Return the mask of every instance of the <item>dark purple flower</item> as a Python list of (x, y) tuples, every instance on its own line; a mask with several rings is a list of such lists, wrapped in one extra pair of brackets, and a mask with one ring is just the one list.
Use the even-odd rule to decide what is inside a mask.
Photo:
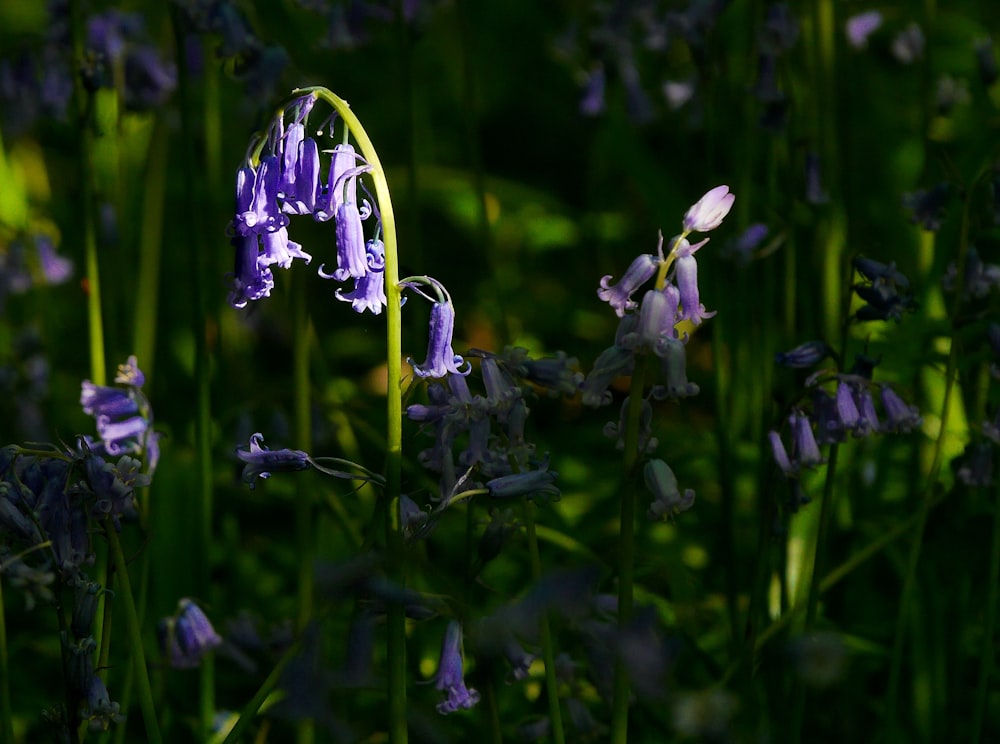
[(631, 294), (654, 275), (659, 265), (659, 261), (657, 257), (651, 254), (642, 254), (633, 260), (622, 279), (616, 285), (610, 286), (611, 275), (605, 275), (600, 281), (600, 287), (597, 292), (599, 299), (608, 302), (620, 318), (624, 316), (626, 311), (636, 308), (636, 303), (631, 300)]
[(462, 635), (462, 625), (457, 621), (453, 620), (448, 623), (443, 640), (437, 673), (433, 679), (436, 689), (445, 692), (447, 698), (437, 705), (438, 712), (446, 715), (462, 709), (469, 709), (476, 705), (480, 698), (478, 691), (466, 687), (463, 674)]
[(540, 495), (547, 498), (551, 497), (556, 501), (560, 495), (560, 490), (554, 485), (559, 473), (548, 469), (548, 463), (546, 458), (537, 470), (511, 474), (489, 480), (485, 485), (491, 498), (508, 499), (524, 496), (535, 499)]
[(880, 388), (880, 396), (886, 419), (882, 426), (883, 431), (911, 432), (922, 424), (922, 418), (917, 407), (906, 403), (889, 385), (882, 384)]
[(764, 223), (753, 223), (747, 227), (745, 231), (736, 238), (728, 241), (724, 250), (725, 254), (743, 264), (748, 263), (753, 257), (754, 252), (767, 237), (769, 233), (769, 227)]
[(666, 336), (661, 338), (653, 350), (660, 359), (660, 381), (651, 391), (654, 398), (658, 400), (691, 397), (698, 394), (700, 390), (698, 385), (688, 381), (686, 374), (686, 346), (682, 341)]
[(786, 352), (780, 352), (775, 355), (775, 363), (781, 366), (800, 369), (813, 366), (829, 356), (832, 351), (826, 343), (818, 340), (814, 340), (802, 344)]
[(608, 348), (600, 354), (582, 386), (582, 404), (589, 406), (597, 407), (611, 403), (613, 397), (608, 388), (617, 377), (631, 374), (634, 368), (634, 354), (629, 350), (616, 345)]
[(862, 437), (880, 430), (880, 424), (875, 409), (873, 398), (867, 386), (852, 386), (854, 399), (860, 417), (854, 428), (855, 436)]
[(317, 142), (312, 137), (307, 137), (298, 146), (298, 153), (294, 163), (294, 171), (290, 178), (286, 169), (283, 176), (290, 179), (282, 207), (285, 212), (298, 215), (314, 213), (320, 193), (320, 156)]
[(231, 306), (238, 309), (244, 307), (250, 302), (269, 296), (274, 286), (274, 279), (271, 269), (260, 262), (259, 238), (255, 233), (244, 235), (234, 235), (231, 241), (235, 247), (235, 268), (228, 300)]
[(874, 284), (890, 284), (897, 287), (909, 288), (909, 279), (896, 269), (895, 261), (885, 264), (859, 255), (852, 260), (852, 265), (863, 277)]
[[(413, 366), (416, 376), (440, 378), (448, 374), (467, 375), (471, 370), (471, 365), (460, 356), (454, 353), (452, 346), (455, 316), (454, 309), (450, 302), (435, 302), (431, 309), (429, 329), (429, 340), (426, 361), (422, 364)], [(464, 370), (460, 366), (465, 364)]]
[(46, 284), (55, 285), (65, 283), (73, 273), (73, 261), (57, 254), (52, 239), (45, 235), (39, 234), (34, 237), (34, 242), (42, 275)]
[(161, 621), (158, 630), (162, 653), (169, 665), (177, 669), (191, 669), (199, 666), (204, 655), (222, 644), (222, 640), (201, 608), (190, 599), (184, 598), (179, 601), (176, 614)]
[(246, 464), (243, 470), (242, 479), (254, 489), (256, 477), (269, 478), (272, 472), (290, 472), (308, 469), (311, 465), (309, 456), (306, 452), (288, 449), (270, 450), (263, 446), (263, 437), (261, 433), (256, 433), (251, 436), (248, 450), (237, 449), (237, 457)]

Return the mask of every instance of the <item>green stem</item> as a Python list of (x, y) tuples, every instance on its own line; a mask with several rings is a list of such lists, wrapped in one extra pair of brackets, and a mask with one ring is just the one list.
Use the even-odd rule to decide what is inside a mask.
[(982, 741), (982, 736), (990, 687), (990, 678), (994, 662), (994, 643), (998, 604), (998, 596), (1000, 596), (1000, 483), (995, 487), (996, 497), (994, 505), (994, 519), (989, 568), (988, 591), (986, 603), (986, 614), (984, 626), (984, 646), (980, 658), (979, 680), (976, 696), (971, 741), (975, 744)]
[[(369, 137), (348, 103), (325, 88), (315, 87), (293, 91), (296, 96), (311, 94), (324, 100), (335, 109), (355, 139), (368, 165), (381, 215), (382, 237), (385, 249), (384, 279), (385, 283), (387, 327), (387, 439), (386, 446), (385, 535), (389, 578), (401, 589), (405, 587), (404, 544), (399, 506), (401, 487), (402, 441), (402, 378), (401, 289), (399, 285), (399, 263), (395, 220), (387, 181), (377, 153)], [(405, 744), (408, 738), (406, 718), (407, 707), (406, 630), (404, 608), (401, 603), (390, 603), (387, 609), (387, 724), (390, 744)]]
[(885, 740), (888, 744), (893, 744), (897, 739), (897, 711), (907, 624), (914, 594), (927, 519), (933, 500), (934, 488), (938, 480), (944, 457), (944, 446), (950, 415), (952, 395), (957, 367), (959, 343), (954, 332), (959, 320), (968, 252), (970, 213), (975, 187), (989, 170), (984, 168), (979, 172), (970, 185), (963, 212), (958, 249), (956, 283), (950, 316), (952, 330), (950, 347), (946, 367), (940, 417), (940, 430), (934, 445), (933, 458), (921, 496), (916, 526), (911, 543), (897, 614), (886, 703), (885, 723), (887, 734)]
[[(545, 679), (553, 741), (556, 744), (564, 744), (564, 734), (555, 664), (555, 653), (548, 613), (543, 611), (540, 621), (540, 631), (545, 672)], [(537, 582), (541, 577), (542, 570), (534, 518), (535, 505), (525, 500), (523, 509), (528, 537), (529, 552), (533, 579)]]
[[(839, 445), (835, 443), (831, 446), (817, 531), (812, 559), (812, 565), (806, 603), (806, 612), (804, 632), (809, 633), (813, 628), (816, 618), (821, 587), (820, 577), (822, 550), (825, 543), (833, 512), (834, 484)], [(801, 742), (804, 718), (806, 690), (805, 685), (799, 684), (795, 687), (792, 720), (792, 741)]]
[[(620, 628), (624, 629), (632, 617), (634, 597), (635, 526), (636, 507), (635, 474), (638, 459), (638, 447), (645, 382), (645, 357), (636, 357), (634, 373), (631, 382), (624, 440), (624, 455), (620, 497), (618, 618)], [(621, 657), (617, 655), (614, 670), (611, 731), (610, 741), (614, 744), (625, 744), (628, 739), (628, 723), (630, 690), (628, 672)]]
[(126, 629), (134, 668), (138, 695), (146, 732), (147, 741), (151, 744), (160, 744), (161, 740), (143, 646), (140, 625), (132, 592), (126, 559), (114, 524), (108, 518), (104, 525), (104, 531), (108, 541), (110, 555), (114, 564), (119, 590), (114, 596), (121, 599), (124, 612)]
[(5, 741), (14, 742), (13, 723), (10, 694), (11, 688), (11, 680), (9, 672), (7, 638), (2, 588), (2, 579), (0, 579), (0, 730), (1, 738)]

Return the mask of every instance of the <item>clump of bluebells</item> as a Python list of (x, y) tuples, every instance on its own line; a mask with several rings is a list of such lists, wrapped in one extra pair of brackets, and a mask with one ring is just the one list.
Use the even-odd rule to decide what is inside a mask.
[[(686, 238), (693, 233), (710, 231), (718, 228), (732, 207), (735, 198), (726, 185), (711, 189), (685, 213), (682, 223), (682, 233), (669, 241), (669, 250), (664, 254), (662, 236), (656, 254), (643, 254), (635, 258), (620, 280), (613, 284), (611, 275), (601, 278), (598, 298), (608, 303), (620, 319), (614, 344), (600, 354), (581, 387), (583, 405), (598, 407), (610, 404), (614, 398), (610, 388), (617, 377), (635, 375), (638, 366), (652, 360), (653, 376), (650, 390), (642, 399), (637, 454), (643, 456), (653, 453), (657, 443), (651, 432), (652, 400), (679, 399), (697, 395), (700, 387), (687, 379), (686, 350), (689, 334), (681, 331), (681, 324), (686, 322), (696, 326), (715, 315), (702, 304), (699, 291), (696, 252), (710, 241), (707, 237), (693, 245)], [(655, 519), (669, 518), (691, 507), (694, 499), (693, 491), (680, 492), (673, 472), (663, 460), (651, 459), (645, 465), (645, 480), (655, 499), (648, 513)], [(627, 397), (622, 404), (620, 421), (607, 424), (605, 433), (618, 440), (618, 448), (623, 448), (630, 401)], [(655, 276), (654, 286), (643, 293), (641, 302), (632, 297)]]
[[(80, 435), (73, 446), (9, 446), (0, 451), (0, 568), (12, 585), (23, 591), (28, 606), (46, 605), (62, 616), (60, 623), (66, 676), (67, 704), (46, 716), (61, 732), (77, 731), (82, 723), (93, 731), (104, 731), (123, 717), (95, 669), (96, 649), (93, 626), (98, 604), (107, 590), (88, 575), (95, 561), (94, 539), (102, 531), (120, 531), (125, 523), (140, 519), (135, 490), (149, 485), (157, 457), (156, 434), (151, 430), (152, 411), (141, 390), (143, 375), (132, 356), (119, 369), (115, 387), (95, 385), (85, 380), (81, 387), (81, 403), (85, 412), (96, 419), (99, 439)], [(71, 596), (71, 605), (60, 601)]]
[[(825, 462), (821, 447), (846, 441), (849, 437), (857, 439), (885, 433), (912, 433), (922, 426), (922, 417), (917, 407), (906, 402), (890, 384), (874, 381), (874, 372), (881, 360), (858, 354), (851, 369), (843, 370), (839, 356), (823, 341), (810, 341), (788, 351), (776, 354), (776, 364), (801, 370), (813, 367), (829, 357), (835, 360), (837, 367), (819, 369), (807, 378), (802, 395), (786, 414), (787, 434), (784, 438), (779, 429), (770, 430), (768, 437), (774, 461), (785, 476), (791, 480), (793, 496), (790, 503), (793, 511), (808, 500), (803, 496), (799, 480), (804, 471), (815, 468)], [(909, 291), (909, 279), (892, 263), (886, 264), (863, 257), (853, 259), (853, 266), (861, 280), (853, 286), (855, 294), (865, 303), (851, 316), (855, 322), (901, 320), (903, 313), (916, 309), (916, 303)]]

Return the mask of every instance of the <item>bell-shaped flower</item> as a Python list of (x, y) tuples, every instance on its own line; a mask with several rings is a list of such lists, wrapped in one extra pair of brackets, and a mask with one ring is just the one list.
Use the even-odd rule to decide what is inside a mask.
[(686, 374), (686, 348), (684, 343), (677, 339), (669, 337), (663, 337), (654, 348), (654, 352), (661, 360), (660, 365), (661, 371), (660, 378), (661, 382), (653, 387), (652, 394), (655, 399), (676, 398), (692, 397), (700, 392), (699, 385), (688, 381)]
[(524, 496), (536, 499), (540, 495), (557, 499), (560, 495), (560, 490), (554, 485), (559, 473), (548, 469), (547, 457), (537, 470), (507, 475), (490, 480), (485, 484), (491, 498), (508, 499)]
[(280, 162), (278, 156), (271, 155), (263, 157), (256, 173), (253, 192), (253, 200), (245, 221), (247, 228), (257, 233), (277, 230), (288, 223), (288, 217), (281, 212), (278, 203), (278, 192), (280, 176)]
[(678, 320), (689, 320), (695, 325), (699, 325), (703, 320), (713, 317), (716, 313), (707, 311), (700, 301), (697, 274), (697, 261), (694, 255), (697, 250), (708, 241), (703, 241), (691, 247), (687, 240), (682, 238), (673, 250), (676, 257), (676, 275), (677, 287), (680, 294), (681, 310)]
[(810, 467), (823, 463), (823, 459), (813, 433), (812, 424), (808, 416), (800, 411), (794, 411), (789, 420), (791, 425), (796, 460), (801, 466)]
[(477, 690), (466, 687), (464, 680), (462, 645), (462, 625), (457, 621), (453, 620), (448, 623), (442, 644), (437, 673), (433, 679), (435, 688), (446, 693), (446, 699), (437, 705), (438, 712), (445, 715), (463, 709), (469, 709), (476, 705), (481, 698)]
[(647, 487), (654, 495), (654, 499), (648, 510), (648, 516), (655, 520), (664, 520), (675, 516), (681, 512), (688, 510), (694, 504), (695, 492), (691, 489), (686, 489), (681, 495), (675, 474), (666, 462), (660, 459), (654, 459), (647, 462), (644, 468), (644, 480)]
[(287, 128), (281, 141), (281, 169), (277, 192), (278, 197), (284, 202), (288, 200), (290, 195), (295, 192), (295, 185), (296, 169), (300, 153), (300, 146), (305, 138), (305, 125), (300, 122), (292, 122)]
[(882, 427), (883, 431), (911, 432), (922, 424), (922, 418), (917, 407), (906, 403), (889, 385), (882, 384), (880, 388), (880, 397), (883, 409), (887, 419)]
[(251, 301), (255, 301), (268, 296), (274, 285), (274, 279), (270, 268), (262, 264), (259, 258), (259, 235), (252, 234), (236, 235), (231, 239), (235, 246), (235, 267), (228, 301), (235, 308), (243, 308)]
[(631, 300), (631, 294), (654, 275), (659, 265), (659, 261), (657, 257), (651, 254), (642, 254), (633, 261), (620, 281), (614, 285), (609, 284), (613, 275), (602, 276), (597, 294), (600, 299), (609, 303), (619, 317), (623, 317), (627, 311), (636, 308), (636, 303)]
[[(285, 212), (299, 215), (312, 213), (315, 209), (320, 192), (320, 158), (318, 145), (313, 138), (307, 137), (298, 146), (298, 155), (295, 161), (293, 177), (284, 196), (284, 201), (282, 207)], [(287, 176), (287, 171), (283, 175)]]
[(364, 276), (355, 279), (354, 289), (348, 293), (338, 288), (335, 293), (338, 300), (352, 302), (352, 308), (355, 312), (362, 313), (367, 309), (376, 315), (380, 314), (387, 301), (384, 286), (384, 245), (382, 241), (374, 239), (368, 241), (366, 245), (366, 253), (368, 269)]
[(630, 375), (634, 369), (635, 360), (633, 352), (617, 345), (608, 348), (600, 354), (582, 385), (582, 403), (588, 406), (599, 407), (611, 403), (613, 398), (609, 388), (616, 378), (623, 375)]
[(158, 632), (162, 652), (167, 662), (171, 667), (179, 669), (189, 669), (198, 667), (203, 656), (222, 644), (222, 639), (217, 633), (202, 609), (190, 599), (184, 598), (179, 601), (176, 614), (161, 621)]
[(303, 451), (285, 449), (271, 450), (263, 445), (263, 435), (255, 432), (250, 439), (248, 450), (237, 449), (237, 455), (245, 464), (242, 476), (244, 481), (254, 488), (256, 478), (269, 478), (272, 472), (288, 472), (308, 469), (311, 465), (309, 455)]
[(344, 202), (338, 209), (335, 222), (336, 226), (337, 261), (338, 266), (333, 275), (336, 280), (344, 282), (349, 276), (357, 279), (363, 277), (368, 272), (367, 255), (361, 216), (357, 204), (353, 202)]
[(783, 367), (801, 369), (813, 366), (821, 361), (832, 353), (830, 348), (824, 341), (814, 340), (802, 344), (786, 352), (780, 352), (775, 355), (775, 363)]
[(431, 308), (429, 328), (429, 339), (426, 361), (422, 364), (412, 366), (416, 375), (424, 378), (428, 377), (441, 378), (448, 374), (467, 375), (471, 370), (471, 364), (455, 353), (452, 347), (455, 317), (454, 308), (450, 302), (435, 302)]
[(273, 232), (265, 232), (261, 237), (261, 241), (264, 251), (259, 256), (258, 260), (261, 266), (268, 266), (275, 264), (285, 269), (290, 268), (294, 258), (301, 258), (308, 264), (311, 260), (311, 255), (304, 252), (300, 244), (289, 239), (286, 227), (281, 227)]
[(319, 221), (327, 221), (336, 216), (340, 207), (345, 201), (356, 202), (356, 181), (348, 176), (351, 171), (357, 168), (358, 158), (352, 145), (346, 143), (335, 146), (329, 168), (327, 186), (320, 198), (316, 202), (315, 209), (313, 213), (315, 219)]
[(731, 209), (735, 198), (726, 185), (721, 185), (710, 190), (688, 209), (683, 218), (683, 227), (686, 232), (707, 232), (718, 227)]

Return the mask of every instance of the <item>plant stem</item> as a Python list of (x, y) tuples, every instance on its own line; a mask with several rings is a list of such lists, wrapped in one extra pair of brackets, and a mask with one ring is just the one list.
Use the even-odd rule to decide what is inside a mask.
[[(404, 544), (400, 514), (402, 447), (402, 385), (401, 288), (399, 284), (399, 263), (395, 220), (387, 181), (377, 153), (369, 137), (348, 103), (325, 88), (315, 87), (293, 91), (294, 96), (311, 94), (324, 100), (335, 109), (355, 139), (368, 165), (380, 211), (385, 256), (384, 279), (385, 283), (387, 330), (387, 419), (385, 507), (385, 538), (389, 578), (400, 590), (405, 587)], [(390, 744), (405, 744), (408, 738), (406, 717), (407, 709), (407, 686), (405, 609), (400, 602), (389, 603), (387, 610), (387, 725)]]
[(128, 567), (115, 526), (109, 518), (104, 522), (104, 531), (108, 541), (110, 555), (114, 565), (119, 591), (115, 594), (116, 598), (121, 598), (127, 634), (137, 682), (137, 691), (144, 722), (147, 740), (151, 744), (160, 744), (161, 740), (143, 647), (140, 624), (137, 614), (128, 573)]
[(11, 680), (9, 671), (7, 638), (2, 588), (2, 579), (0, 579), (0, 730), (1, 738), (5, 741), (14, 742), (12, 711), (10, 695), (11, 687)]
[[(548, 616), (548, 612), (543, 612), (540, 619), (540, 631), (545, 672), (546, 691), (554, 744), (564, 744), (564, 734), (555, 665), (555, 653)], [(532, 575), (536, 583), (541, 577), (541, 563), (534, 518), (535, 505), (525, 500), (523, 509), (527, 532)]]
[(1000, 593), (1000, 483), (994, 486), (996, 499), (994, 503), (993, 528), (991, 547), (985, 621), (984, 626), (984, 647), (981, 653), (978, 686), (970, 741), (975, 744), (981, 741), (986, 714), (991, 672), (994, 664), (994, 643), (998, 604)]

